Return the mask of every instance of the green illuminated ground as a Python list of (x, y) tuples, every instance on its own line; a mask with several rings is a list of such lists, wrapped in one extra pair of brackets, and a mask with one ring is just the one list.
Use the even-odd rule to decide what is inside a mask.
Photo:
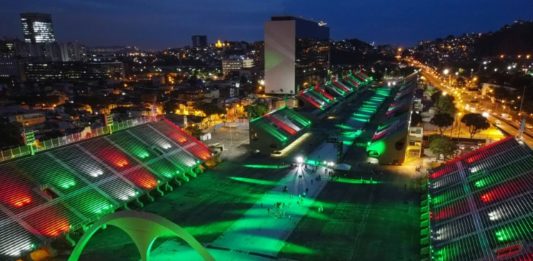
[[(300, 254), (293, 251), (290, 245), (285, 247), (282, 251), (281, 257), (299, 260), (419, 260), (417, 255), (419, 238), (418, 223), (419, 214), (416, 197), (411, 181), (404, 177), (383, 175), (380, 179), (381, 184), (375, 184), (377, 179), (363, 178), (372, 174), (360, 172), (362, 178), (347, 178), (341, 179), (337, 182), (330, 182), (319, 196), (318, 201), (327, 203), (323, 213), (319, 213), (315, 210), (310, 213), (301, 221), (296, 230), (287, 240), (293, 244), (315, 250), (312, 255)], [(407, 190), (403, 187), (407, 183)], [(318, 213), (321, 217), (317, 218)]]
[[(171, 220), (185, 228), (201, 242), (211, 242), (219, 236), (251, 206), (261, 194), (271, 189), (282, 175), (283, 167), (278, 169), (264, 168), (250, 168), (242, 164), (226, 162), (217, 167), (217, 171), (210, 171), (192, 180), (163, 197), (157, 198), (155, 202), (145, 206), (142, 210), (158, 214)], [(98, 233), (89, 243), (81, 260), (139, 260), (131, 240), (124, 233), (112, 228), (108, 229)], [(274, 164), (259, 163), (254, 165), (275, 167)], [(154, 246), (154, 250), (163, 240), (158, 240)]]
[[(263, 241), (265, 247), (279, 245), (277, 258), (295, 260), (418, 260), (419, 224), (419, 204), (412, 180), (392, 172), (356, 167), (366, 153), (363, 147), (351, 146), (345, 161), (355, 167), (348, 176), (330, 181), (315, 200), (306, 201), (312, 206), (302, 219), (292, 220), (294, 229), (282, 239), (263, 235), (269, 229), (276, 234), (275, 220), (263, 220), (265, 209), (257, 208), (258, 202), (265, 202), (265, 193), (279, 187), (280, 181), (290, 169), (278, 159), (256, 158), (238, 159), (242, 162), (227, 161), (169, 193), (141, 209), (158, 214), (182, 226), (204, 244), (220, 241), (219, 246), (226, 246), (223, 235), (233, 226), (249, 233), (260, 231), (253, 239), (257, 242)], [(82, 260), (139, 260), (134, 247), (124, 232), (110, 228), (97, 234), (90, 243)], [(338, 130), (349, 139), (358, 138), (363, 145), (370, 139), (378, 124), (371, 120), (363, 132), (354, 130), (342, 124), (349, 117), (359, 117), (367, 122), (366, 111), (357, 116), (352, 109), (360, 106), (347, 106), (346, 110), (338, 113), (338, 122), (313, 127), (328, 131)], [(162, 239), (153, 244), (153, 253), (163, 260), (172, 260), (175, 241)], [(233, 252), (232, 260), (268, 260), (264, 256), (250, 255), (245, 253), (208, 248), (222, 258)], [(373, 103), (378, 100), (363, 104), (363, 109), (383, 114), (383, 109), (377, 109)], [(314, 149), (313, 140), (301, 145), (309, 150)], [(235, 245), (246, 245), (246, 240), (237, 239)], [(289, 160), (302, 153), (298, 150), (290, 155)], [(329, 135), (315, 133), (313, 137), (317, 139)], [(506, 232), (499, 232), (498, 237), (508, 236)], [(253, 220), (254, 215), (258, 215), (256, 222), (248, 222)], [(260, 253), (265, 253), (264, 249), (255, 249)], [(324, 208), (323, 212), (317, 210), (320, 205)], [(229, 233), (228, 238), (235, 236)]]
[[(319, 195), (312, 208), (300, 222), (286, 240), (280, 241), (283, 245), (278, 257), (303, 260), (416, 260), (418, 236), (417, 207), (414, 200), (416, 193), (410, 191), (410, 181), (405, 178), (394, 175), (373, 175), (368, 171), (357, 170), (349, 176), (330, 181)], [(166, 217), (183, 226), (201, 242), (213, 242), (260, 199), (264, 193), (274, 188), (287, 169), (273, 164), (255, 162), (259, 168), (250, 168), (250, 164), (223, 163), (216, 171), (209, 171), (153, 203), (146, 206), (143, 210), (156, 213)], [(109, 228), (96, 236), (89, 244), (87, 253), (82, 260), (138, 260), (135, 250), (125, 233)], [(166, 240), (158, 240), (153, 248), (159, 251), (158, 247)], [(262, 228), (261, 224), (251, 224), (250, 229)], [(317, 208), (321, 204), (324, 208), (324, 212), (320, 213)], [(265, 244), (271, 244), (273, 239), (265, 238)], [(406, 192), (403, 184), (408, 184)], [(389, 251), (381, 251), (385, 247)]]

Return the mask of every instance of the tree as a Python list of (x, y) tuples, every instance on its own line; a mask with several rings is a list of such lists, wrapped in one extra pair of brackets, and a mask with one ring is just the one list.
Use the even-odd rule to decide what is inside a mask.
[(443, 132), (453, 124), (454, 120), (454, 118), (448, 114), (446, 113), (439, 113), (435, 115), (434, 115), (430, 122), (432, 124), (438, 127), (438, 128), (440, 135), (443, 135)]
[(469, 114), (465, 114), (461, 120), (461, 122), (465, 124), (468, 128), (469, 134), (472, 139), (474, 135), (482, 130), (489, 129), (490, 125), (486, 118), (481, 115), (482, 114), (474, 113), (467, 113)]
[(450, 115), (454, 115), (456, 112), (456, 110), (453, 97), (452, 97), (448, 95), (440, 95), (437, 99), (437, 100), (434, 106), (436, 109), (437, 113), (446, 113)]
[(185, 129), (188, 133), (196, 138), (199, 138), (203, 133), (201, 129), (196, 125), (190, 125), (185, 128)]
[(247, 106), (246, 107), (245, 109), (248, 114), (250, 119), (252, 119), (263, 116), (265, 114), (268, 112), (268, 106), (267, 104), (262, 102), (258, 102)]
[(442, 95), (442, 92), (440, 90), (434, 89), (433, 88), (433, 92), (430, 95), (430, 97), (431, 101), (435, 104)]
[(198, 109), (202, 111), (208, 116), (214, 114), (220, 114), (224, 113), (224, 109), (222, 108), (221, 108), (214, 103), (199, 102), (194, 106)]
[(447, 157), (448, 158), (453, 155), (457, 149), (457, 146), (455, 142), (449, 138), (445, 136), (438, 135), (434, 135), (429, 138), (429, 147), (432, 152), (437, 155), (437, 157), (442, 154), (446, 160)]

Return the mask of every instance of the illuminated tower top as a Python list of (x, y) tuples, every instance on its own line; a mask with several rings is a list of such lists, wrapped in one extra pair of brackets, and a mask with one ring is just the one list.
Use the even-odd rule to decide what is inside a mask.
[(20, 14), (22, 27), (25, 43), (50, 43), (55, 42), (55, 37), (53, 28), (52, 19), (50, 14), (38, 13), (24, 13)]

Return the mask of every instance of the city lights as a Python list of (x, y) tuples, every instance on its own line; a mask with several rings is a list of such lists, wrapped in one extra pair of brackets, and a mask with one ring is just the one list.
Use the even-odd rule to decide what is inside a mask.
[[(137, 5), (129, 3), (93, 4), (59, 1), (33, 5), (23, 13), (17, 1), (4, 1), (0, 18), (5, 30), (0, 46), (0, 260), (110, 259), (173, 260), (356, 260), (528, 260), (532, 257), (533, 117), (532, 95), (533, 71), (531, 39), (533, 21), (520, 20), (533, 3), (477, 0), (476, 16), (464, 17), (435, 2), (405, 6), (397, 1), (347, 1), (341, 5), (318, 1), (299, 9), (264, 0), (259, 6), (241, 1), (182, 1)], [(488, 32), (470, 32), (472, 28), (484, 28), (485, 18), (504, 9), (506, 22)], [(432, 22), (418, 22), (425, 14), (430, 9)], [(434, 26), (451, 22), (454, 30)], [(314, 20), (305, 17), (325, 17), (333, 21)], [(126, 235), (106, 226), (125, 229)], [(94, 234), (93, 243), (80, 251)], [(131, 241), (140, 251), (131, 251)], [(157, 244), (147, 245), (160, 235)]]

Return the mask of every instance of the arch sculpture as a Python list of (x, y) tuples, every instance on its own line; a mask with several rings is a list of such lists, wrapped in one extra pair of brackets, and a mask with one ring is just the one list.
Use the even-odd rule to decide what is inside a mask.
[(127, 233), (136, 246), (143, 261), (148, 261), (151, 248), (156, 239), (160, 237), (177, 237), (182, 239), (190, 246), (206, 261), (214, 261), (214, 259), (204, 247), (191, 235), (183, 228), (165, 218), (150, 213), (134, 211), (121, 211), (106, 216), (97, 222), (88, 229), (80, 239), (67, 261), (77, 261), (86, 245), (95, 233), (102, 227), (108, 225), (114, 226)]

